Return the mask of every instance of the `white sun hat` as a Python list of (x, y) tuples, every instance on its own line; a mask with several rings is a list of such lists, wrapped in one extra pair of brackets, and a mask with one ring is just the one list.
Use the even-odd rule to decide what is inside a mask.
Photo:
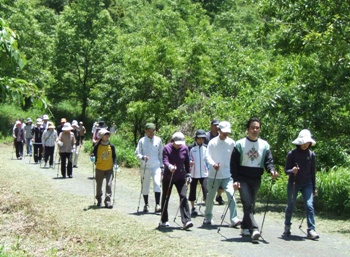
[(311, 143), (313, 145), (317, 144), (315, 143), (317, 142), (313, 139), (312, 138), (311, 132), (307, 129), (302, 129), (304, 130), (301, 130), (298, 136), (292, 143), (295, 145), (301, 145), (307, 143)]

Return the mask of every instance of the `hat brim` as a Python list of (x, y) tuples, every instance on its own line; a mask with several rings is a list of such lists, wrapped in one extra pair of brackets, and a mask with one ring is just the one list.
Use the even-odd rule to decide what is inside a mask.
[(62, 128), (62, 132), (63, 131), (73, 130), (73, 127), (64, 127), (66, 128)]
[(184, 145), (185, 143), (185, 141), (174, 141), (175, 144), (180, 145)]
[(311, 143), (312, 145), (312, 146), (316, 144), (316, 141), (311, 138), (299, 138), (295, 139), (292, 143), (292, 144), (297, 145), (302, 145), (306, 143)]
[(221, 132), (226, 133), (231, 133), (231, 129), (227, 128), (223, 128), (219, 130), (221, 130)]
[(206, 136), (204, 135), (199, 135), (194, 137), (198, 138), (206, 138)]
[(55, 129), (55, 126), (50, 126), (47, 128), (51, 129)]

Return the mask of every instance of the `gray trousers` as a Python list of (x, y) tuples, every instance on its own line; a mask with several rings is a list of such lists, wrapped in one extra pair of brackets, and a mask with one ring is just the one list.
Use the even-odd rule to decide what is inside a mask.
[(103, 180), (106, 179), (106, 183), (105, 198), (104, 202), (106, 205), (110, 205), (111, 203), (112, 189), (113, 177), (114, 179), (113, 173), (113, 169), (108, 170), (104, 171), (96, 169), (96, 175), (95, 173), (96, 183), (96, 197), (97, 201), (101, 202), (102, 200), (102, 194), (103, 196), (102, 188)]

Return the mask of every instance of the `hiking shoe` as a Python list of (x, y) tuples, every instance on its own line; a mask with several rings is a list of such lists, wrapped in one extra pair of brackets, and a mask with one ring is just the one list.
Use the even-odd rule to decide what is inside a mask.
[(245, 228), (242, 228), (241, 231), (241, 235), (244, 236), (250, 236), (250, 230)]
[(192, 208), (191, 212), (191, 216), (197, 216), (198, 214), (197, 210), (195, 209), (197, 208)]
[(259, 231), (257, 230), (253, 230), (252, 235), (251, 234), (252, 241), (257, 241), (260, 237), (261, 235)]
[(148, 208), (150, 206), (146, 205), (145, 204), (143, 211), (144, 212), (148, 212), (149, 211)]
[(98, 200), (97, 205), (99, 207), (101, 207), (101, 200)]
[(169, 227), (169, 222), (168, 221), (160, 223), (160, 226), (163, 227)]
[(237, 228), (241, 225), (241, 221), (238, 219), (234, 220), (236, 221), (230, 222), (232, 223), (228, 226), (231, 228)]
[(113, 205), (112, 205), (108, 203), (108, 204), (105, 205), (105, 208), (112, 209), (113, 207)]
[(47, 162), (45, 162), (44, 167), (45, 169), (47, 166)]
[(290, 236), (291, 234), (291, 227), (290, 226), (286, 226), (285, 225), (284, 230), (283, 236)]
[(193, 225), (192, 221), (190, 221), (186, 222), (183, 226), (183, 229), (186, 230), (187, 230), (191, 227), (193, 227)]
[(225, 203), (220, 195), (217, 195), (215, 201), (216, 199), (216, 203), (217, 201), (219, 205), (223, 205)]
[(319, 235), (315, 232), (316, 231), (312, 229), (308, 231), (307, 234), (307, 238), (314, 240), (315, 240), (319, 239)]
[(212, 225), (212, 222), (214, 221), (210, 220), (209, 220), (205, 218), (203, 222), (203, 225)]
[(157, 213), (161, 212), (161, 208), (159, 204), (156, 204), (155, 209), (155, 213)]

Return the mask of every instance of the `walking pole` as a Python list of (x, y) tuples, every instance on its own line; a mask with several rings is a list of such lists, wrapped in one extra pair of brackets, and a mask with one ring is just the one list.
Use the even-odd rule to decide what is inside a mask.
[(93, 169), (92, 168), (93, 174), (93, 178), (92, 176), (93, 180), (93, 188), (94, 196), (93, 194), (94, 201), (94, 205), (96, 205), (96, 199), (95, 194), (96, 196), (95, 191), (95, 168), (94, 163), (92, 163)]
[(215, 174), (214, 179), (212, 185), (212, 190), (214, 188), (215, 180), (216, 182), (217, 173), (219, 169), (220, 167), (220, 163), (216, 164), (218, 165), (218, 169), (216, 171), (215, 169)]
[(272, 189), (273, 183), (273, 179), (271, 179), (271, 183), (270, 188), (268, 194), (266, 205), (264, 214), (262, 224), (260, 230), (260, 234), (262, 234), (263, 227), (266, 215), (266, 214), (268, 207), (270, 195)]
[(116, 169), (114, 166), (114, 174), (113, 172), (114, 180), (114, 184), (113, 199), (113, 206), (115, 203), (115, 197), (116, 193), (115, 195), (116, 189), (116, 174), (118, 169), (118, 165)]
[[(165, 207), (165, 205), (166, 207), (168, 203), (170, 190), (172, 182), (174, 172), (172, 172), (169, 185), (167, 189), (166, 197), (164, 203), (163, 207), (162, 205), (161, 219), (162, 219), (164, 213)], [(158, 227), (159, 228), (161, 224), (161, 220), (160, 221)]]
[(146, 157), (145, 162), (143, 173), (141, 180), (141, 188), (139, 198), (137, 212), (138, 214), (140, 205), (141, 198), (143, 187), (143, 185), (145, 173), (147, 162), (148, 159)]
[(230, 200), (227, 205), (227, 206), (224, 210), (224, 212), (222, 216), (221, 217), (221, 222), (219, 227), (218, 228), (217, 233), (219, 233), (222, 225), (226, 216), (228, 210), (231, 203), (233, 199), (233, 194), (230, 198)]

